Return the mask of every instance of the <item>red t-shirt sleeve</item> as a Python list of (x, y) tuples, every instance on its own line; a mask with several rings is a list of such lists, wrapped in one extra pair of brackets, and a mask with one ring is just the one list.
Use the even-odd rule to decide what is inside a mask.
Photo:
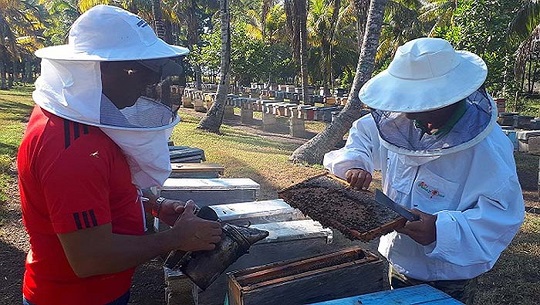
[(109, 200), (109, 183), (111, 158), (114, 158), (106, 142), (90, 135), (73, 143), (56, 158), (52, 164), (48, 166), (41, 180), (43, 184), (44, 195), (55, 233), (66, 233), (110, 223), (111, 219), (111, 214)]

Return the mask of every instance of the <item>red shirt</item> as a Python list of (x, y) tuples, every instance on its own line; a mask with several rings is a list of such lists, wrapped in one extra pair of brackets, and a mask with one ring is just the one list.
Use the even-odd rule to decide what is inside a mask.
[(137, 188), (131, 183), (131, 174), (125, 158), (119, 147), (98, 128), (60, 118), (36, 106), (32, 114), (18, 153), (18, 169), (23, 219), (30, 241), (30, 250), (27, 256), (23, 287), (23, 294), (28, 301), (39, 305), (52, 304), (58, 305), (65, 304), (105, 304), (119, 297), (129, 290), (134, 269), (127, 270), (119, 273), (80, 278), (75, 275), (67, 260), (57, 234), (67, 233), (110, 223), (114, 233), (134, 235), (140, 235), (144, 233), (142, 208), (138, 200)]

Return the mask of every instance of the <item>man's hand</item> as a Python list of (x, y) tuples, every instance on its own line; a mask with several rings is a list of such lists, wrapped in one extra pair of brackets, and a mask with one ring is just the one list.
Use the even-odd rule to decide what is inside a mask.
[(425, 246), (433, 243), (436, 239), (436, 228), (435, 223), (438, 217), (435, 215), (424, 213), (416, 209), (412, 209), (412, 213), (417, 215), (421, 218), (419, 220), (405, 223), (405, 226), (399, 229), (396, 229), (397, 232), (407, 235), (417, 242)]
[(165, 199), (161, 204), (158, 217), (161, 221), (165, 222), (168, 226), (173, 226), (178, 218), (184, 211), (186, 203), (185, 202), (169, 199)]
[(211, 250), (215, 248), (215, 244), (221, 240), (222, 229), (220, 223), (216, 221), (205, 220), (196, 216), (195, 214), (196, 206), (193, 201), (188, 200), (180, 217), (176, 221), (171, 229), (174, 233), (179, 250), (190, 251)]
[(359, 190), (367, 190), (372, 180), (372, 175), (368, 172), (362, 169), (356, 168), (352, 168), (354, 169), (350, 169), (345, 173), (347, 181), (348, 181), (351, 187), (351, 188)]
[(221, 224), (216, 221), (205, 220), (196, 216), (195, 212), (196, 206), (190, 199), (185, 206), (180, 207), (173, 202), (170, 206), (164, 208), (164, 212), (178, 218), (171, 229), (154, 234), (132, 235), (116, 234), (112, 232), (112, 224), (110, 223), (62, 234), (57, 234), (69, 263), (76, 275), (82, 278), (102, 274), (116, 273), (139, 265), (157, 256), (176, 249), (188, 251), (210, 250), (215, 248), (215, 244), (221, 240)]

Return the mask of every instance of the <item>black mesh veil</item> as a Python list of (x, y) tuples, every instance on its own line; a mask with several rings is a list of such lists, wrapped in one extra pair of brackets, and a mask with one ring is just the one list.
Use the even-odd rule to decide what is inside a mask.
[(496, 108), (492, 99), (483, 87), (482, 87), (467, 97), (464, 101), (466, 109), (463, 115), (447, 133), (430, 135), (420, 128), (416, 126), (414, 120), (408, 119), (404, 113), (378, 110), (373, 110), (372, 113), (384, 145), (390, 150), (409, 155), (419, 155), (428, 156), (441, 155), (469, 147), (477, 143), (486, 136), (493, 126), (496, 119)]
[(139, 98), (134, 105), (122, 109), (118, 109), (109, 101), (102, 98), (100, 109), (101, 110), (100, 123), (105, 125), (123, 128), (156, 128), (169, 127), (180, 119), (177, 114), (186, 83), (185, 71), (182, 62), (182, 58), (167, 58), (161, 59), (139, 61), (137, 62), (151, 70), (160, 77), (144, 89)]

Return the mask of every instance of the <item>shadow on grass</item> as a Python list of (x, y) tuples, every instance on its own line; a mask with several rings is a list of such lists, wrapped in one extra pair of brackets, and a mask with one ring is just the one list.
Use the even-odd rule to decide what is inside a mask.
[[(301, 144), (293, 144), (282, 141), (270, 140), (257, 134), (250, 133), (247, 131), (242, 131), (226, 126), (222, 126), (220, 135), (200, 130), (194, 128), (189, 131), (190, 136), (196, 135), (202, 137), (209, 138), (213, 141), (225, 141), (222, 143), (229, 143), (232, 145), (236, 144), (245, 146), (244, 150), (251, 150), (259, 152), (264, 152), (266, 149), (271, 150), (278, 150), (286, 152), (288, 151), (292, 151)], [(173, 138), (175, 142), (181, 143), (183, 142), (181, 138), (178, 139), (178, 134), (173, 134)], [(183, 128), (191, 128), (187, 127), (183, 126)]]
[[(24, 266), (26, 254), (24, 248), (24, 244), (26, 240), (25, 234), (20, 230), (25, 231), (19, 223), (21, 217), (20, 212), (11, 205), (3, 203), (0, 206), (0, 304), (21, 304), (22, 298), (22, 280), (24, 272)], [(15, 245), (20, 243), (19, 248)]]
[(29, 116), (34, 106), (33, 104), (21, 102), (13, 100), (6, 99), (5, 97), (0, 97), (0, 112), (4, 115), (7, 120), (19, 121), (24, 123), (27, 122)]
[(480, 277), (478, 291), (475, 304), (489, 305), (494, 304), (536, 304), (538, 299), (538, 288), (540, 285), (540, 258), (538, 255), (538, 249), (539, 235), (535, 232), (520, 232), (516, 237), (509, 248), (503, 253), (493, 269)]
[(537, 156), (525, 153), (515, 153), (516, 164), (519, 180), (523, 190), (530, 191), (538, 191), (539, 160), (539, 156)]
[(0, 241), (0, 256), (3, 260), (0, 264), (0, 273), (2, 276), (0, 279), (1, 283), (0, 288), (0, 304), (21, 304), (22, 298), (22, 294), (21, 290), (22, 284), (22, 279), (24, 271), (25, 253), (19, 249), (1, 240)]
[(131, 288), (131, 294), (129, 304), (136, 305), (159, 305), (166, 304), (165, 297), (165, 292), (164, 273), (161, 259), (155, 259), (139, 266), (136, 270), (133, 280), (133, 284)]
[(19, 84), (8, 90), (3, 90), (5, 89), (0, 90), (0, 94), (18, 96), (29, 96), (34, 91), (35, 87), (33, 84)]
[(18, 145), (8, 144), (0, 142), (0, 155), (16, 156), (15, 155), (18, 149)]

